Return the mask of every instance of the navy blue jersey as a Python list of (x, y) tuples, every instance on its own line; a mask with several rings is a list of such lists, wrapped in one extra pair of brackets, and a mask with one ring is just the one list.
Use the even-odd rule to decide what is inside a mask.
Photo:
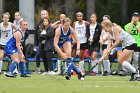
[[(15, 53), (18, 53), (18, 50), (16, 46), (16, 40), (13, 35), (12, 38), (11, 37), (7, 43), (6, 42), (5, 50), (6, 54), (11, 55)], [(20, 29), (18, 30), (16, 30), (20, 32), (22, 36), (21, 40), (21, 44), (24, 40), (24, 35), (22, 35), (22, 33)]]
[(71, 39), (69, 37), (71, 33), (70, 26), (68, 29), (67, 33), (64, 33), (62, 26), (61, 24), (60, 29), (61, 33), (59, 39), (58, 46), (61, 47), (62, 47), (65, 42), (71, 42)]

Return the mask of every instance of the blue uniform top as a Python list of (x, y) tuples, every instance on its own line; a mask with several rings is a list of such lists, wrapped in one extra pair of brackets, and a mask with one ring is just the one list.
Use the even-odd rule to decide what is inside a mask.
[(68, 29), (67, 33), (65, 34), (63, 30), (62, 26), (61, 24), (60, 29), (61, 33), (59, 39), (58, 46), (61, 47), (62, 47), (65, 42), (71, 42), (71, 39), (69, 37), (71, 33), (70, 26)]
[[(18, 51), (18, 50), (16, 46), (16, 39), (15, 39), (13, 34), (12, 39), (11, 37), (7, 43), (6, 43), (5, 47), (5, 51), (7, 55), (11, 55), (19, 52)], [(20, 32), (22, 36), (21, 40), (21, 44), (24, 40), (24, 35), (22, 35), (21, 29), (16, 30)]]

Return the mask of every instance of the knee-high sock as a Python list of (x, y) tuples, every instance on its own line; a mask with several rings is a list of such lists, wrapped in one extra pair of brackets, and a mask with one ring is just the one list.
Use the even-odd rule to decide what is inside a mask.
[(1, 73), (3, 62), (4, 61), (0, 60), (0, 73)]
[(58, 64), (58, 73), (62, 72), (61, 71), (61, 62), (58, 58), (57, 62)]
[(84, 59), (83, 61), (79, 61), (79, 70), (82, 72), (84, 69)]
[(78, 74), (82, 73), (81, 72), (76, 66), (73, 62), (71, 58), (67, 58), (67, 61), (66, 61), (68, 65), (67, 74), (67, 75), (71, 75), (71, 71), (72, 69)]
[[(97, 62), (98, 64), (98, 60), (93, 60), (92, 59), (91, 64), (93, 67)], [(94, 72), (98, 73), (98, 65), (93, 69), (93, 73)]]
[(126, 69), (131, 73), (136, 73), (136, 70), (129, 62), (125, 61), (122, 63), (122, 66)]
[(110, 64), (109, 60), (103, 60), (103, 63), (104, 71), (106, 71), (110, 72)]
[(22, 76), (23, 75), (25, 74), (25, 68), (24, 70), (25, 66), (25, 63), (24, 62), (20, 62), (19, 65), (20, 71)]
[(9, 72), (13, 73), (14, 69), (18, 66), (18, 62), (14, 61), (10, 64), (9, 71)]

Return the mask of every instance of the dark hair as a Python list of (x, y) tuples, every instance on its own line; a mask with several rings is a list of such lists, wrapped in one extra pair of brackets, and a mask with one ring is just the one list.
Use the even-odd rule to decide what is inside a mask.
[(95, 15), (97, 18), (97, 14), (95, 12), (90, 15), (90, 16)]
[(21, 15), (21, 14), (18, 10), (16, 13), (15, 11), (15, 15), (17, 13), (19, 13), (20, 17)]
[(43, 19), (42, 23), (40, 27), (40, 31), (44, 30), (46, 27), (45, 27), (43, 22), (44, 22), (45, 19), (47, 19), (49, 24), (47, 25), (50, 26), (50, 19), (46, 17), (44, 18)]
[(102, 17), (107, 17), (110, 21), (110, 16), (109, 15), (105, 15)]

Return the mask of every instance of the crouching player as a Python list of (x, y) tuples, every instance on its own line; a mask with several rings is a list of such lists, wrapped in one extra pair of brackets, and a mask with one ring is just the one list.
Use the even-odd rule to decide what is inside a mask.
[(10, 56), (10, 57), (12, 60), (12, 62), (9, 67), (9, 71), (5, 74), (7, 77), (15, 77), (15, 75), (13, 73), (14, 69), (18, 66), (19, 63), (19, 69), (20, 67), (21, 75), (19, 76), (24, 77), (31, 77), (26, 75), (24, 70), (25, 58), (21, 48), (21, 44), (24, 40), (24, 35), (27, 28), (27, 21), (23, 20), (22, 22), (21, 20), (20, 27), (17, 31), (15, 31), (13, 36), (11, 38), (6, 44), (5, 49), (6, 55)]
[(136, 70), (128, 61), (134, 51), (137, 47), (137, 45), (135, 41), (132, 36), (123, 30), (120, 26), (116, 24), (111, 22), (112, 21), (106, 20), (105, 19), (102, 23), (103, 30), (105, 30), (105, 31), (110, 33), (111, 36), (109, 37), (115, 40), (114, 44), (112, 45), (110, 49), (106, 50), (109, 51), (104, 54), (106, 54), (110, 52), (110, 50), (112, 50), (114, 48), (120, 43), (122, 44), (123, 50), (121, 54), (118, 59), (118, 62), (123, 65), (121, 66), (123, 67), (132, 74), (131, 75), (130, 81), (140, 81), (140, 77)]
[(79, 41), (77, 36), (74, 30), (70, 25), (71, 22), (69, 18), (64, 18), (66, 19), (63, 19), (62, 25), (56, 29), (54, 40), (54, 45), (58, 53), (58, 55), (59, 55), (64, 59), (65, 59), (67, 64), (68, 70), (67, 68), (66, 77), (64, 77), (68, 80), (70, 80), (71, 74), (71, 70), (73, 69), (78, 75), (78, 79), (82, 80), (80, 79), (84, 77), (83, 76), (81, 72), (75, 65), (72, 60), (71, 55), (71, 50), (72, 52), (71, 46), (72, 48), (71, 43), (71, 41), (69, 37), (71, 35), (73, 36), (76, 41), (77, 45), (77, 50), (76, 54), (79, 54), (80, 52), (80, 41)]

